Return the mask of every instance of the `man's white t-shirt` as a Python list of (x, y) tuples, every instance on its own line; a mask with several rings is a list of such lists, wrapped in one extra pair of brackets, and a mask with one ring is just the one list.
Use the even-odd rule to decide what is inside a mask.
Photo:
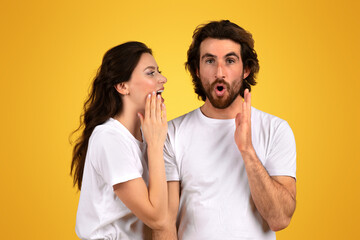
[(107, 122), (95, 128), (89, 140), (83, 176), (81, 191), (76, 220), (76, 233), (82, 239), (150, 239), (151, 234), (149, 230), (122, 202), (113, 191), (113, 185), (142, 177), (147, 185), (148, 181), (148, 174), (146, 148), (146, 143), (138, 141), (120, 122), (111, 117)]
[[(234, 140), (235, 124), (235, 119), (213, 119), (205, 116), (199, 108), (168, 123), (168, 135), (164, 151), (167, 181), (180, 181), (181, 187), (180, 204), (177, 224), (179, 239), (189, 240), (236, 239), (276, 239), (275, 233), (269, 229), (252, 203), (247, 175), (241, 155)], [(294, 137), (291, 129), (286, 121), (251, 107), (251, 120), (252, 142), (258, 157), (271, 177), (277, 175), (296, 177), (296, 150)]]

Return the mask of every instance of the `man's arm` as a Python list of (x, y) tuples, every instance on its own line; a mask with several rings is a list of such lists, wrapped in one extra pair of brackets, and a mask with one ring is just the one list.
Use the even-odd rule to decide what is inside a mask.
[(157, 240), (176, 240), (177, 238), (176, 222), (179, 205), (180, 187), (180, 183), (177, 181), (169, 181), (168, 184), (168, 208), (169, 206), (168, 214), (168, 218), (166, 226), (166, 228), (158, 230), (153, 230), (152, 233), (152, 239)]
[(248, 90), (245, 90), (244, 95), (244, 101), (242, 107), (242, 112), (236, 116), (236, 120), (235, 141), (242, 155), (248, 179), (251, 195), (255, 205), (258, 211), (268, 224), (271, 230), (278, 231), (287, 227), (295, 210), (296, 202), (296, 183), (294, 178), (287, 176), (278, 176), (270, 177), (268, 173), (257, 156), (252, 144), (251, 133), (251, 96)]
[(256, 155), (255, 151), (251, 153), (242, 154), (248, 178), (252, 198), (256, 207), (260, 214), (267, 222), (271, 230), (278, 231), (287, 227), (295, 210), (296, 202), (296, 183), (294, 178), (286, 176), (276, 176), (270, 177), (266, 170)]

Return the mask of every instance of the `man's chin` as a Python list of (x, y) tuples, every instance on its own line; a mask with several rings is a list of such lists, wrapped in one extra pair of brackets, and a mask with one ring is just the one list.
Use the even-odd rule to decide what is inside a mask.
[(228, 100), (230, 99), (209, 99), (211, 104), (212, 104), (213, 107), (220, 109), (224, 109), (230, 106), (231, 105), (231, 101)]
[(240, 93), (236, 94), (235, 94), (232, 92), (227, 92), (222, 96), (217, 96), (215, 92), (205, 91), (207, 93), (206, 96), (209, 101), (214, 108), (221, 109), (225, 109), (229, 107), (235, 100), (236, 98), (240, 96)]

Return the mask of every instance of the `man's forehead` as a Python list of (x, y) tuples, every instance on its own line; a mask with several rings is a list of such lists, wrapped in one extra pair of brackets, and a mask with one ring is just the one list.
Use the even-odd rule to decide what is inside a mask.
[(205, 54), (209, 54), (220, 57), (224, 56), (231, 52), (233, 52), (237, 54), (240, 54), (240, 50), (241, 48), (240, 44), (229, 39), (221, 39), (207, 38), (201, 42), (200, 47), (200, 58)]

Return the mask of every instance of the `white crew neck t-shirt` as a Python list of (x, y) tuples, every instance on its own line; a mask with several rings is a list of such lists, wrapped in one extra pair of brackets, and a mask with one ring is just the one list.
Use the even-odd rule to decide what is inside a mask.
[[(213, 119), (205, 116), (199, 108), (189, 113), (170, 121), (168, 125), (168, 134), (164, 152), (167, 181), (180, 181), (181, 190), (179, 211), (177, 224), (178, 228), (178, 236), (180, 240), (191, 240), (246, 239), (260, 240), (276, 239), (275, 233), (269, 229), (252, 203), (246, 170), (240, 153), (234, 140), (235, 124), (235, 119)], [(258, 110), (252, 107), (251, 118), (252, 142), (258, 157), (268, 172), (270, 176), (287, 176), (296, 177), (296, 150), (294, 137), (292, 131), (286, 121)]]
[(82, 239), (150, 239), (151, 233), (148, 227), (131, 212), (114, 193), (113, 186), (119, 183), (142, 177), (148, 185), (148, 173), (146, 147), (146, 141), (140, 142), (117, 120), (110, 118), (109, 120), (95, 128), (90, 138), (86, 158), (76, 221), (76, 233)]

